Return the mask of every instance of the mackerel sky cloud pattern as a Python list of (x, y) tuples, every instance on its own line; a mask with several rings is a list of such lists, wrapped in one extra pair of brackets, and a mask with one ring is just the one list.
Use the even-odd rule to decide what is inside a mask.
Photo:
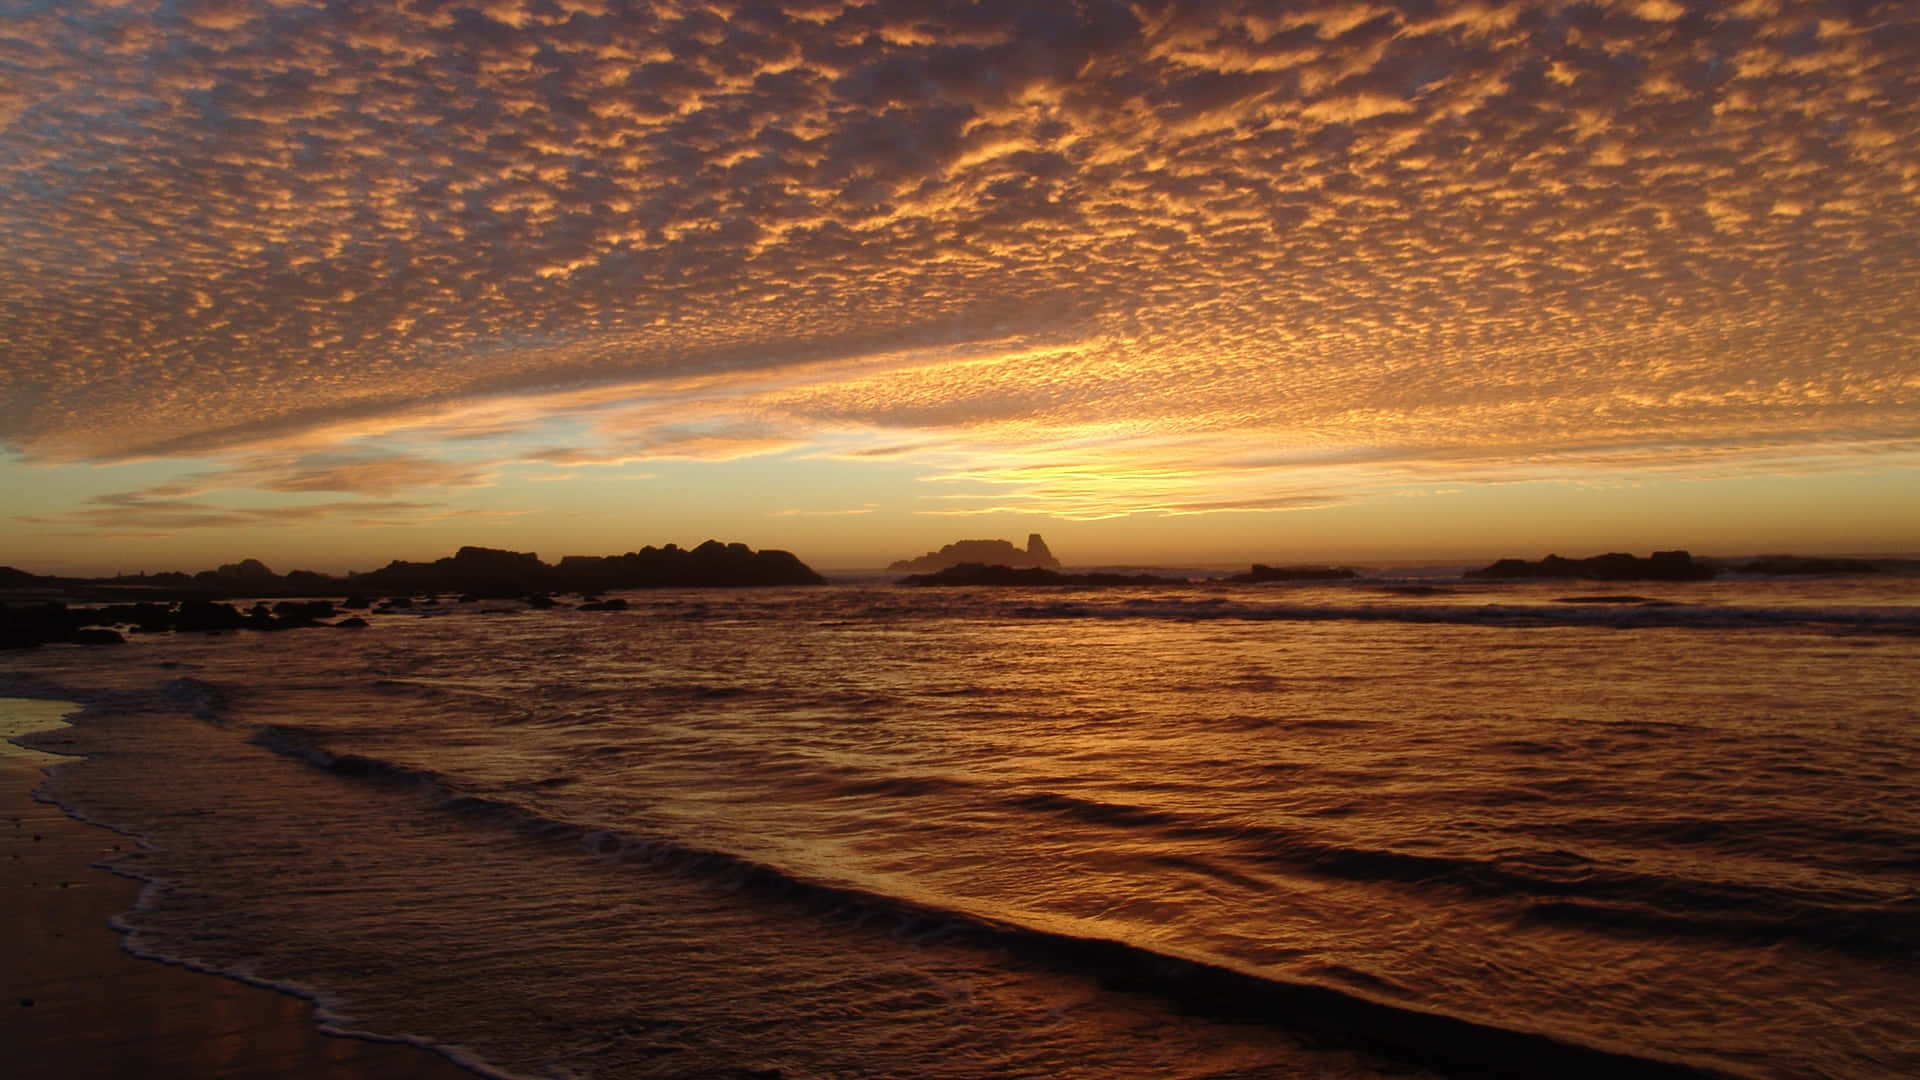
[[(905, 455), (968, 488), (942, 510), (1023, 508), (1072, 516), (1294, 507), (1328, 499), (1321, 465), (1497, 477), (1546, 462), (1687, 464), (1818, 451), (1912, 452), (1920, 416), (1920, 10), (1905, 2), (1152, 4), (620, 3), (609, 0), (355, 3), (69, 1), (10, 5), (0, 28), (0, 435), (33, 462), (224, 454), (256, 489), (391, 497), (416, 483), (486, 484), (494, 466), (814, 452), (851, 461)], [(347, 440), (491, 409), (496, 460), (439, 461)], [(577, 416), (568, 446), (544, 441), (542, 422)]]

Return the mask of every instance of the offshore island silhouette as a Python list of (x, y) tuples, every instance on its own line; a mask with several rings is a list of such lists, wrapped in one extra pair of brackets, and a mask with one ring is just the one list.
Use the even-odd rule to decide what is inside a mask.
[[(339, 577), (300, 569), (281, 576), (252, 557), (193, 575), (172, 572), (89, 579), (33, 575), (11, 567), (0, 567), (0, 593), (33, 601), (19, 607), (0, 603), (0, 648), (29, 647), (44, 643), (111, 644), (125, 640), (114, 627), (129, 627), (140, 632), (288, 629), (315, 625), (366, 626), (365, 620), (353, 615), (337, 623), (322, 622), (342, 614), (332, 598), (349, 611), (373, 608), (372, 596), (386, 596), (380, 610), (413, 608), (413, 597), (449, 595), (467, 603), (487, 599), (523, 599), (530, 608), (556, 607), (550, 593), (581, 593), (583, 610), (622, 610), (629, 605), (621, 598), (598, 600), (597, 593), (615, 589), (752, 587), (825, 584), (825, 579), (788, 552), (709, 540), (689, 550), (670, 544), (612, 556), (567, 556), (551, 566), (532, 553), (468, 546), (432, 563), (395, 560), (379, 570)], [(260, 602), (244, 613), (221, 600), (236, 597), (286, 598), (270, 606)], [(102, 607), (68, 608), (65, 599), (106, 604)]]
[(1059, 569), (1060, 565), (1039, 533), (1030, 533), (1024, 551), (1005, 540), (961, 540), (946, 545), (939, 550), (910, 560), (898, 560), (888, 566), (890, 572), (915, 573), (937, 572), (965, 564), (972, 564), (1020, 569), (1026, 568)]
[(0, 566), (0, 588), (16, 589), (36, 584), (90, 587), (97, 592), (138, 592), (174, 595), (242, 597), (310, 597), (361, 594), (466, 594), (481, 598), (509, 598), (549, 592), (598, 592), (612, 589), (678, 587), (728, 587), (824, 584), (826, 580), (789, 552), (773, 549), (755, 551), (744, 544), (709, 540), (689, 550), (670, 543), (613, 556), (567, 556), (550, 566), (533, 553), (464, 545), (454, 555), (431, 562), (392, 561), (380, 569), (340, 577), (301, 569), (280, 576), (252, 557), (193, 575), (171, 572), (84, 579), (42, 577)]
[[(623, 598), (599, 599), (604, 590), (825, 585), (827, 580), (788, 551), (709, 540), (689, 550), (670, 544), (612, 556), (569, 556), (549, 565), (532, 553), (468, 546), (434, 562), (393, 561), (378, 570), (338, 577), (299, 569), (281, 576), (251, 557), (192, 575), (178, 572), (63, 579), (0, 566), (0, 648), (23, 648), (45, 643), (113, 644), (124, 640), (116, 626), (141, 632), (271, 630), (320, 625), (367, 626), (358, 615), (325, 623), (347, 612), (375, 607), (383, 611), (412, 608), (415, 596), (457, 598), (460, 603), (513, 599), (535, 609), (560, 606), (551, 594), (578, 593), (580, 610), (622, 610), (629, 605)], [(1538, 562), (1508, 557), (1462, 575), (1476, 580), (1702, 581), (1728, 571), (1752, 575), (1832, 575), (1920, 569), (1908, 560), (1768, 556), (1732, 562), (1696, 559), (1686, 551), (1657, 551), (1647, 558), (1617, 552), (1578, 560), (1549, 555)], [(898, 579), (903, 586), (1093, 587), (1191, 585), (1187, 577), (1093, 572), (1068, 574), (1037, 532), (1023, 550), (1004, 540), (963, 540), (891, 566), (892, 571), (925, 570)], [(1360, 579), (1361, 572), (1343, 566), (1254, 566), (1248, 572), (1215, 580), (1228, 585)], [(242, 611), (222, 600), (241, 597), (277, 599)], [(1572, 602), (1639, 598), (1583, 597)], [(70, 601), (101, 606), (68, 608)]]

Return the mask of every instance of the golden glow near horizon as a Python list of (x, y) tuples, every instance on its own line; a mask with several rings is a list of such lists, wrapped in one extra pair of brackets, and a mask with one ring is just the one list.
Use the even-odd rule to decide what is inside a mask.
[[(1068, 534), (1106, 558), (1538, 544), (1592, 491), (1622, 529), (1593, 541), (1919, 548), (1920, 472), (1920, 11), (1900, 2), (951, 5), (543, 2), (323, 4), (131, 0), (40, 6), (0, 20), (0, 437), (12, 450), (0, 563), (106, 565), (134, 538), (167, 552), (350, 559), (437, 553), (464, 541), (608, 550), (722, 534), (835, 566), (909, 554), (960, 535)], [(1672, 500), (1625, 493), (1648, 482), (1746, 517), (1672, 536)], [(1510, 493), (1502, 530), (1465, 532), (1452, 515), (1486, 515)], [(1777, 477), (1773, 503), (1744, 485)]]

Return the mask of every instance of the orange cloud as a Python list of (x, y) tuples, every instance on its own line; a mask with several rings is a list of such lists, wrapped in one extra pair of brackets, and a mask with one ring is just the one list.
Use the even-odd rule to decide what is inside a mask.
[[(1222, 502), (1275, 509), (1326, 495), (1283, 464), (1228, 469), (1222, 461), (1346, 460), (1514, 475), (1545, 459), (1710, 461), (1790, 447), (1903, 447), (1920, 424), (1920, 249), (1917, 16), (1897, 8), (1840, 4), (1331, 4), (1235, 14), (1195, 5), (915, 8), (824, 1), (801, 12), (502, 1), (437, 8), (197, 2), (23, 14), (0, 27), (0, 60), (15, 77), (0, 94), (0, 439), (36, 461), (281, 454), (272, 468), (226, 479), (272, 491), (369, 493), (486, 483), (494, 466), (353, 457), (365, 437), (520, 444), (492, 459), (585, 463), (665, 458), (725, 460), (799, 450), (923, 461), (930, 476), (1024, 477), (1022, 506), (1065, 513), (1186, 512)], [(1099, 450), (1094, 474), (999, 472), (1073, 460)], [(1158, 473), (1115, 432), (1181, 454)], [(575, 420), (574, 443), (548, 440), (543, 424)]]
[(15, 519), (32, 525), (54, 527), (84, 527), (113, 536), (156, 536), (201, 529), (300, 525), (345, 515), (374, 513), (409, 514), (436, 509), (430, 504), (396, 501), (371, 502), (367, 501), (287, 504), (266, 507), (222, 505), (191, 500), (158, 498), (139, 493), (122, 493), (91, 498), (84, 508), (56, 516), (33, 516)]

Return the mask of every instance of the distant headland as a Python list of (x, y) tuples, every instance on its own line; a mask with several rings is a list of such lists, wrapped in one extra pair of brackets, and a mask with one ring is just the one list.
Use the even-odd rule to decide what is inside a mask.
[[(320, 626), (358, 628), (370, 623), (355, 612), (438, 612), (483, 600), (515, 602), (474, 609), (513, 612), (571, 606), (580, 611), (617, 611), (629, 607), (628, 599), (596, 595), (610, 590), (825, 585), (826, 580), (789, 552), (709, 540), (689, 550), (670, 544), (612, 556), (569, 556), (549, 565), (532, 553), (469, 546), (433, 562), (394, 561), (377, 570), (340, 577), (302, 570), (281, 574), (250, 558), (191, 575), (178, 572), (87, 578), (56, 577), (0, 566), (0, 648), (28, 648), (45, 643), (108, 645), (124, 642), (123, 632), (274, 630)], [(1079, 587), (1306, 584), (1369, 580), (1366, 572), (1335, 565), (1254, 566), (1246, 573), (1195, 578), (1093, 571), (1066, 573), (1036, 533), (1024, 551), (1003, 540), (962, 541), (893, 567), (938, 564), (971, 552), (1024, 564), (969, 560), (901, 578), (902, 586)], [(1482, 568), (1458, 571), (1465, 580), (1703, 581), (1725, 574), (1753, 577), (1920, 573), (1920, 559), (1773, 555), (1734, 560), (1696, 558), (1684, 550), (1669, 550), (1643, 557), (1618, 553), (1571, 559), (1551, 554), (1540, 560), (1504, 558)], [(1672, 601), (1620, 594), (1561, 597), (1557, 603), (1661, 605)], [(1387, 582), (1388, 591), (1435, 590), (1436, 586)], [(239, 598), (260, 600), (246, 610), (224, 601)], [(578, 603), (561, 603), (555, 595), (579, 594)]]
[(915, 559), (894, 561), (888, 568), (891, 572), (920, 574), (940, 571), (967, 564), (1004, 567), (1014, 569), (1034, 568), (1056, 570), (1061, 566), (1038, 533), (1031, 533), (1024, 551), (1005, 540), (963, 540), (948, 544), (936, 552), (929, 552)]
[(564, 592), (595, 592), (613, 589), (677, 587), (734, 587), (826, 584), (824, 579), (789, 552), (774, 549), (752, 550), (745, 544), (709, 540), (690, 550), (670, 544), (612, 556), (567, 556), (551, 567), (539, 561), (534, 554), (470, 547), (432, 563), (393, 562), (381, 569), (351, 579), (378, 591), (459, 592), (490, 597), (512, 597), (539, 591)]
[[(625, 610), (627, 600), (592, 598), (605, 590), (657, 588), (722, 588), (826, 584), (824, 579), (789, 552), (710, 540), (690, 550), (671, 544), (613, 556), (568, 556), (552, 566), (527, 553), (470, 546), (432, 563), (395, 561), (380, 569), (339, 578), (306, 570), (279, 575), (256, 559), (247, 559), (196, 574), (168, 573), (80, 579), (36, 575), (0, 566), (0, 590), (23, 605), (0, 604), (0, 648), (27, 648), (54, 641), (107, 646), (125, 641), (117, 626), (144, 633), (176, 631), (279, 630), (326, 625), (352, 629), (369, 625), (358, 614), (327, 622), (348, 612), (376, 607), (381, 611), (412, 609), (416, 596), (457, 598), (462, 604), (487, 599), (516, 599), (535, 609), (559, 606), (550, 593), (581, 593), (580, 611)], [(219, 601), (235, 597), (284, 599), (243, 611)], [(67, 599), (106, 606), (68, 608)]]
[[(1917, 569), (1911, 559), (1857, 559), (1780, 555), (1734, 560), (1699, 559), (1684, 550), (1657, 551), (1647, 558), (1616, 552), (1574, 560), (1551, 554), (1540, 560), (1504, 558), (1484, 567), (1463, 571), (1462, 577), (1473, 580), (1705, 581), (1726, 573), (1755, 576), (1807, 576), (1860, 574)], [(1043, 567), (969, 560), (900, 579), (901, 586), (1148, 586), (1189, 584), (1189, 579), (1155, 575), (1088, 572), (1069, 573)], [(1210, 579), (1224, 584), (1329, 583), (1365, 578), (1361, 571), (1338, 565), (1271, 566), (1255, 563), (1248, 572)], [(1004, 541), (968, 541), (961, 544), (993, 544), (1017, 551)], [(958, 543), (924, 558), (933, 559), (962, 547)]]
[(710, 540), (688, 550), (671, 543), (613, 556), (567, 556), (550, 566), (534, 554), (475, 546), (462, 546), (454, 555), (431, 562), (393, 561), (379, 569), (340, 577), (301, 569), (280, 575), (252, 557), (191, 575), (180, 571), (79, 579), (38, 575), (0, 566), (0, 590), (54, 592), (82, 599), (108, 600), (229, 598), (449, 594), (491, 598), (521, 597), (552, 592), (588, 593), (631, 588), (821, 585), (826, 580), (789, 552)]
[(1570, 559), (1551, 554), (1538, 561), (1507, 557), (1480, 569), (1467, 571), (1465, 577), (1483, 580), (1540, 579), (1580, 579), (1602, 581), (1696, 581), (1713, 579), (1724, 572), (1761, 576), (1808, 576), (1875, 573), (1904, 566), (1907, 560), (1876, 560), (1778, 555), (1728, 561), (1696, 558), (1684, 550), (1656, 551), (1647, 559), (1624, 553), (1611, 553), (1585, 558)]
[(1609, 581), (1640, 580), (1678, 581), (1707, 580), (1717, 575), (1716, 567), (1694, 559), (1684, 550), (1657, 551), (1645, 559), (1626, 553), (1610, 553), (1589, 558), (1569, 559), (1550, 554), (1541, 560), (1532, 562), (1517, 558), (1504, 558), (1486, 567), (1466, 572), (1465, 577), (1486, 580), (1544, 578), (1557, 579), (1561, 578)]
[(1305, 582), (1353, 579), (1360, 576), (1358, 572), (1350, 568), (1337, 566), (1285, 566), (1277, 567), (1255, 563), (1247, 573), (1233, 575), (1225, 580), (1232, 583)]

